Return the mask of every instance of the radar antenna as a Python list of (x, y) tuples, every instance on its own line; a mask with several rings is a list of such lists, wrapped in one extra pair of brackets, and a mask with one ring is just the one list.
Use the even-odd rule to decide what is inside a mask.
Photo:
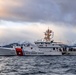
[(49, 27), (47, 31), (46, 29), (46, 32), (44, 32), (45, 37), (44, 38), (45, 41), (51, 41), (52, 37), (53, 39), (53, 33), (51, 29), (50, 31)]

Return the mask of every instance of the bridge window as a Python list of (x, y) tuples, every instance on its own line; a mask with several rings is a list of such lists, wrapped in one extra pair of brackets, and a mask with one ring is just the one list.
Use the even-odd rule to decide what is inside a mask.
[(69, 51), (73, 51), (72, 47), (71, 49), (70, 47)]
[(48, 42), (44, 43), (47, 44), (51, 44)]
[(39, 44), (39, 42), (35, 42), (35, 44)]
[(58, 49), (57, 47), (56, 49)]
[(60, 47), (59, 51), (62, 51)]
[(42, 41), (41, 44), (44, 44)]
[(55, 50), (55, 48), (52, 49)]

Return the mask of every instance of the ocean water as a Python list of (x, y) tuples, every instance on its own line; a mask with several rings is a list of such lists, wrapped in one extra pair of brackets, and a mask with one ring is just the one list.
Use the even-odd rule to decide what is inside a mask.
[(76, 75), (76, 56), (8, 56), (10, 57), (6, 56), (0, 56), (0, 75)]

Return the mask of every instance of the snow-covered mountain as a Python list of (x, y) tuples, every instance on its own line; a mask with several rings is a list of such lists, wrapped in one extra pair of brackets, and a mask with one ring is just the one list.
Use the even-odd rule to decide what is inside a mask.
[(25, 42), (21, 43), (11, 43), (7, 45), (1, 46), (3, 47), (7, 47), (12, 48), (14, 45), (19, 46), (24, 46), (22, 45), (27, 46), (29, 43), (29, 45), (34, 46), (35, 46), (35, 45), (29, 42)]

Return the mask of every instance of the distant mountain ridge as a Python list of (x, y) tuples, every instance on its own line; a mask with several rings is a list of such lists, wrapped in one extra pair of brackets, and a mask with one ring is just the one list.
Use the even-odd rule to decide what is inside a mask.
[(14, 45), (19, 46), (23, 46), (23, 45), (27, 46), (28, 44), (32, 46), (36, 46), (34, 44), (27, 42), (29, 43), (25, 42), (23, 43), (19, 44), (21, 43), (11, 43), (7, 45), (1, 46), (3, 47), (7, 47), (12, 48)]

